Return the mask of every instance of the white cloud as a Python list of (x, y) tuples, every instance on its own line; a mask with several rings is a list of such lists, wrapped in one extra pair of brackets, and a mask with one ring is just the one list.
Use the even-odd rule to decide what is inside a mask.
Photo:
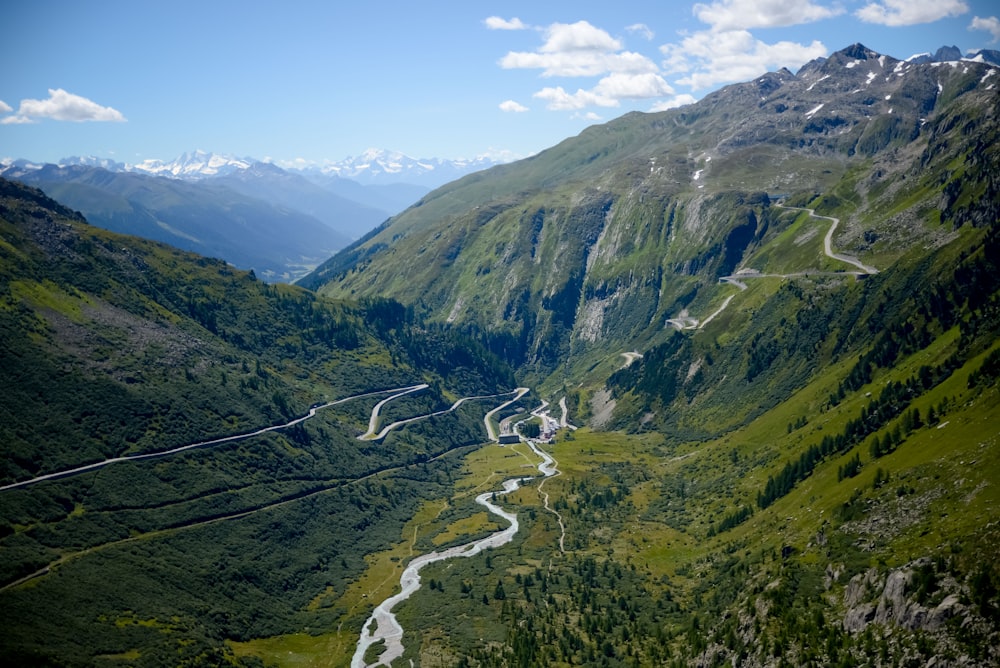
[(659, 74), (653, 73), (630, 74), (616, 72), (600, 80), (594, 90), (597, 95), (617, 99), (642, 99), (660, 97), (674, 94), (674, 90)]
[(697, 18), (717, 31), (741, 30), (758, 27), (776, 27), (797, 25), (829, 18), (843, 13), (843, 9), (836, 7), (826, 7), (807, 0), (721, 0), (708, 4), (696, 4), (692, 9)]
[(576, 110), (591, 106), (606, 107), (618, 107), (622, 99), (647, 99), (673, 95), (674, 90), (659, 74), (651, 73), (636, 74), (612, 73), (599, 81), (595, 87), (589, 90), (579, 89), (574, 93), (569, 93), (560, 86), (548, 87), (537, 92), (532, 96), (546, 101), (548, 110)]
[[(693, 13), (710, 28), (689, 34), (680, 42), (661, 45), (660, 50), (664, 57), (661, 66), (668, 73), (683, 75), (674, 82), (697, 91), (728, 83), (748, 80), (781, 67), (795, 68), (813, 59), (827, 55), (827, 48), (818, 39), (806, 44), (789, 41), (767, 43), (754, 37), (748, 29), (792, 26), (832, 18), (845, 12), (840, 3), (829, 5), (811, 0), (715, 0), (709, 3), (694, 5)], [(656, 106), (664, 108), (689, 103), (688, 99), (679, 96)]]
[(590, 106), (615, 107), (621, 105), (617, 99), (601, 95), (593, 91), (579, 89), (573, 94), (568, 93), (560, 86), (555, 87), (547, 87), (533, 94), (532, 96), (546, 101), (548, 110), (579, 110)]
[(984, 18), (975, 16), (968, 27), (969, 30), (984, 30), (990, 32), (992, 36), (991, 44), (1000, 41), (1000, 20), (995, 16)]
[(513, 100), (506, 100), (499, 105), (500, 109), (505, 112), (520, 113), (529, 111), (529, 108)]
[(595, 27), (585, 20), (570, 24), (554, 23), (545, 30), (546, 41), (539, 51), (545, 53), (588, 51), (613, 52), (622, 48), (621, 43), (603, 30)]
[(6, 103), (4, 101), (0, 100), (0, 113), (8, 113), (14, 110)]
[(749, 80), (768, 71), (784, 67), (794, 69), (816, 58), (826, 56), (829, 51), (818, 39), (807, 45), (786, 41), (769, 44), (754, 38), (750, 32), (743, 30), (717, 32), (703, 31), (690, 35), (679, 44), (667, 44), (660, 48), (666, 57), (663, 65), (670, 72), (686, 74), (676, 82), (698, 91), (719, 84)]
[(969, 11), (967, 3), (963, 0), (882, 0), (868, 4), (855, 12), (855, 16), (866, 22), (890, 26), (905, 26), (932, 22), (951, 16), (958, 16)]
[(645, 24), (641, 23), (636, 23), (626, 27), (625, 30), (631, 33), (637, 34), (647, 40), (652, 40), (655, 36), (653, 31)]
[(126, 122), (125, 117), (114, 108), (102, 106), (86, 98), (68, 92), (62, 89), (49, 89), (49, 98), (44, 100), (26, 99), (22, 100), (16, 116), (3, 119), (4, 124), (34, 122), (39, 119), (46, 118), (55, 120), (80, 122), (89, 121), (118, 122)]
[(595, 27), (583, 20), (573, 24), (554, 24), (545, 29), (545, 41), (538, 50), (527, 52), (509, 52), (498, 62), (503, 69), (542, 69), (542, 77), (581, 77), (598, 76), (611, 72), (621, 72), (634, 74), (658, 71), (657, 65), (650, 59), (639, 53), (622, 50), (622, 44), (605, 31)]
[(6, 125), (21, 124), (27, 124), (35, 122), (33, 119), (26, 117), (18, 115), (11, 116), (7, 116), (1, 119), (0, 120), (0, 124)]
[(484, 22), (487, 28), (493, 30), (523, 30), (528, 29), (528, 26), (522, 22), (519, 18), (515, 17), (509, 20), (504, 19), (496, 16), (492, 16), (484, 20)]
[[(661, 75), (660, 69), (654, 60), (640, 53), (624, 50), (622, 42), (584, 20), (571, 24), (555, 23), (545, 29), (541, 45), (534, 51), (509, 52), (498, 62), (503, 69), (539, 69), (542, 77), (602, 77), (590, 88), (577, 88), (575, 92), (560, 85), (548, 86), (534, 93), (534, 98), (544, 101), (546, 108), (552, 110), (581, 110), (591, 107), (620, 107), (621, 100), (657, 98), (674, 95), (674, 90)], [(643, 24), (634, 24), (626, 30), (652, 38), (652, 32)], [(522, 111), (527, 109), (511, 99), (501, 105), (504, 111)]]
[(630, 52), (611, 53), (605, 52), (580, 50), (561, 52), (510, 52), (500, 60), (500, 66), (505, 69), (543, 69), (542, 77), (578, 77), (597, 76), (610, 72), (621, 72), (632, 73), (655, 72), (658, 68), (652, 60), (641, 54)]
[(654, 112), (664, 111), (676, 108), (696, 102), (697, 98), (689, 94), (679, 94), (667, 100), (654, 104), (649, 111)]

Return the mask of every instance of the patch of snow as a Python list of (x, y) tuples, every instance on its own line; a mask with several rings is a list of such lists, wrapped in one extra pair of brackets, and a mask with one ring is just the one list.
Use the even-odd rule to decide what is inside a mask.
[(704, 169), (699, 169), (694, 173), (692, 178), (696, 181), (700, 179), (702, 172), (703, 174)]
[(860, 60), (855, 60), (851, 62), (850, 62), (845, 65), (845, 68), (850, 69), (851, 69), (862, 63), (862, 61)]
[(884, 99), (886, 100), (890, 100), (892, 96), (891, 94), (887, 94)]
[(824, 103), (820, 103), (819, 105), (810, 110), (811, 111), (806, 112), (805, 117), (810, 118), (816, 113), (822, 109), (824, 105)]
[(825, 75), (820, 78), (809, 85), (806, 90), (807, 92), (812, 90), (815, 85), (830, 77), (830, 75)]
[(877, 77), (877, 75), (874, 71), (870, 71), (867, 76), (866, 85), (870, 85), (873, 80)]
[(885, 66), (886, 55), (880, 55), (878, 61), (881, 67), (884, 68)]
[(981, 79), (979, 83), (984, 83), (986, 80), (995, 75), (997, 70), (993, 68), (989, 68), (986, 72)]

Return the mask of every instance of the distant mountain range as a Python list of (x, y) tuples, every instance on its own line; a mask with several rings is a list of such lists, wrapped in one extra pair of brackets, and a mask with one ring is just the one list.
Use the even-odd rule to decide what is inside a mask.
[(470, 159), (444, 159), (440, 158), (416, 159), (401, 153), (376, 149), (369, 149), (359, 156), (351, 157), (341, 161), (308, 168), (302, 171), (307, 174), (320, 174), (354, 180), (364, 184), (408, 183), (434, 188), (473, 172), (482, 170), (511, 160), (485, 156), (480, 156)]
[(413, 159), (400, 153), (371, 149), (358, 158), (301, 169), (284, 169), (273, 163), (200, 151), (185, 153), (172, 161), (148, 160), (134, 164), (93, 157), (68, 157), (55, 164), (41, 164), (22, 159), (9, 161), (0, 167), (0, 176), (35, 186), (84, 214), (90, 223), (121, 233), (134, 234), (221, 259), (245, 269), (253, 269), (268, 281), (294, 281), (344, 246), (417, 201), (435, 186), (496, 163), (484, 157), (471, 160)]
[[(134, 164), (90, 156), (71, 156), (58, 161), (60, 166), (80, 166), (97, 167), (113, 172), (129, 172), (191, 180), (228, 176), (246, 171), (256, 166), (265, 164), (276, 170), (299, 174), (324, 183), (336, 178), (352, 180), (363, 185), (391, 185), (400, 184), (421, 186), (426, 191), (472, 172), (510, 161), (511, 157), (479, 156), (471, 159), (413, 158), (400, 152), (372, 148), (357, 156), (351, 156), (342, 160), (307, 164), (301, 167), (282, 166), (272, 161), (214, 153), (201, 150), (186, 152), (171, 160), (149, 159)], [(22, 169), (38, 168), (43, 164), (24, 159), (6, 161), (5, 167), (17, 166)]]

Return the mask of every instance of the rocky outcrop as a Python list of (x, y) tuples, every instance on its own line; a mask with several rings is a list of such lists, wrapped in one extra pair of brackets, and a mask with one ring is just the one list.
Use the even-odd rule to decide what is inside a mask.
[(921, 559), (883, 574), (874, 568), (853, 577), (845, 588), (844, 599), (846, 611), (843, 622), (845, 630), (855, 633), (863, 631), (868, 625), (873, 623), (885, 626), (896, 626), (911, 630), (935, 631), (943, 628), (948, 619), (966, 614), (967, 607), (961, 603), (957, 583), (951, 578), (942, 579), (936, 595), (920, 602), (920, 591), (916, 584), (919, 569), (933, 573), (933, 567), (929, 559)]

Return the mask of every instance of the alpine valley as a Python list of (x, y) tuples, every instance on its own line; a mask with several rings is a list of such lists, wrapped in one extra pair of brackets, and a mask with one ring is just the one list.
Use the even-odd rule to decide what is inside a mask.
[[(904, 62), (856, 44), (818, 61), (721, 89), (692, 105), (654, 114), (630, 113), (518, 162), (493, 166), (416, 195), (415, 203), (343, 248), (293, 285), (260, 281), (254, 272), (166, 245), (153, 229), (180, 229), (143, 202), (146, 240), (88, 224), (87, 196), (104, 212), (112, 189), (134, 213), (147, 180), (163, 181), (157, 198), (183, 210), (211, 185), (234, 199), (264, 192), (277, 216), (322, 181), (257, 163), (192, 183), (89, 164), (8, 168), (0, 185), (0, 437), (4, 454), (0, 476), (0, 659), (6, 665), (493, 666), (993, 666), (1000, 663), (1000, 177), (1000, 68), (986, 58), (962, 59), (948, 51)], [(308, 218), (319, 221), (332, 204), (317, 197)]]

